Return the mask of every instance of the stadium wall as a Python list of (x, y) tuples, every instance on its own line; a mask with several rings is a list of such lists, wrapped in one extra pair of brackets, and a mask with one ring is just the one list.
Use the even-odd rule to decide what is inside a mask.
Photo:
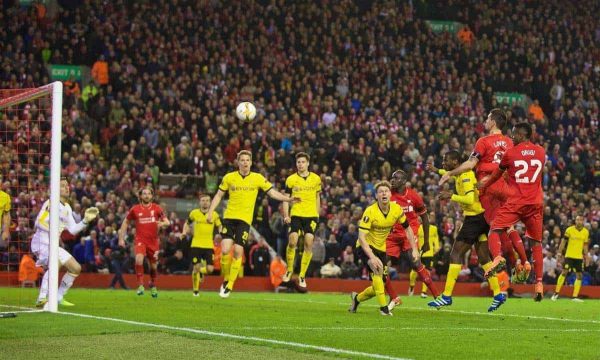
[[(348, 293), (361, 290), (370, 285), (370, 281), (362, 280), (352, 280), (309, 278), (307, 280), (311, 292), (337, 292)], [(107, 288), (112, 280), (113, 274), (82, 273), (77, 279), (74, 285), (75, 288)], [(268, 277), (245, 277), (236, 280), (235, 291), (274, 291)], [(157, 279), (158, 289), (191, 290), (191, 275), (160, 275)], [(491, 291), (486, 287), (482, 287), (480, 283), (462, 283), (458, 282), (454, 290), (454, 295), (473, 296), (489, 296)], [(0, 274), (0, 286), (19, 286), (17, 272), (5, 272)], [(201, 290), (218, 290), (222, 280), (220, 276), (206, 276), (204, 282), (201, 286)], [(596, 298), (600, 299), (600, 286), (582, 286), (580, 294), (581, 297)], [(521, 296), (533, 296), (533, 285), (513, 285), (514, 293)], [(408, 281), (393, 281), (394, 287), (402, 294), (406, 294), (408, 289)], [(134, 274), (128, 274), (123, 277), (130, 288), (136, 288), (136, 279)], [(573, 290), (569, 285), (562, 292), (564, 297), (569, 297)], [(554, 291), (554, 285), (545, 285), (546, 293)], [(444, 282), (435, 282), (438, 288), (444, 288)], [(415, 294), (420, 290), (421, 283), (418, 281)]]

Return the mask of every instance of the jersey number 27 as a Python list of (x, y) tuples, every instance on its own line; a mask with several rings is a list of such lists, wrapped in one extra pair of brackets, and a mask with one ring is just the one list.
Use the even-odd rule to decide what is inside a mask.
[[(535, 183), (540, 173), (543, 166), (542, 162), (537, 159), (532, 159), (528, 162), (523, 160), (518, 160), (514, 161), (514, 166), (519, 169), (515, 173), (515, 178), (517, 183)], [(532, 177), (527, 176), (530, 167), (536, 168)]]

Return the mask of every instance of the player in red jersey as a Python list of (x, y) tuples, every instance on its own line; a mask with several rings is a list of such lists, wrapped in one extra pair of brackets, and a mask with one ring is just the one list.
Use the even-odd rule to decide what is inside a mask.
[(530, 242), (536, 279), (535, 290), (535, 301), (541, 301), (543, 294), (542, 276), (543, 272), (543, 258), (541, 245), (543, 224), (543, 192), (541, 184), (542, 174), (546, 159), (545, 148), (530, 142), (532, 134), (532, 126), (527, 123), (520, 123), (513, 126), (513, 139), (516, 145), (504, 153), (498, 169), (494, 171), (490, 177), (482, 180), (480, 187), (481, 191), (487, 191), (506, 171), (508, 175), (506, 180), (512, 191), (506, 202), (499, 208), (491, 226), (491, 231), (489, 239), (490, 254), (494, 257), (492, 268), (488, 269), (486, 276), (500, 270), (506, 261), (501, 255), (500, 234), (504, 232), (519, 221), (523, 222), (527, 229), (526, 238)]
[[(419, 216), (423, 225), (424, 239), (424, 243), (422, 251), (427, 251), (429, 244), (429, 220), (426, 207), (422, 199), (414, 189), (405, 186), (409, 176), (403, 170), (396, 170), (391, 176), (392, 195), (390, 200), (395, 202), (401, 206), (406, 216), (413, 233), (417, 235), (420, 225)], [(412, 249), (407, 237), (405, 230), (402, 226), (397, 224), (387, 238), (386, 243), (386, 254), (392, 259), (398, 260), (402, 252), (406, 252), (410, 258), (411, 267), (428, 287), (435, 298), (440, 295), (433, 284), (430, 273), (421, 262), (420, 259), (414, 259), (412, 255)], [(397, 305), (401, 303), (400, 299), (397, 293), (393, 288), (389, 277), (388, 276), (385, 285), (386, 291), (390, 296), (391, 300), (388, 306), (390, 311)]]
[(140, 204), (133, 206), (129, 211), (121, 226), (119, 233), (119, 246), (125, 247), (125, 237), (130, 222), (135, 222), (136, 233), (134, 242), (135, 244), (135, 268), (138, 285), (137, 295), (144, 295), (144, 289), (143, 281), (144, 273), (144, 257), (148, 258), (150, 265), (150, 274), (151, 280), (149, 286), (151, 290), (152, 297), (156, 298), (158, 294), (155, 284), (157, 273), (157, 263), (159, 252), (159, 241), (158, 234), (159, 228), (169, 227), (170, 223), (161, 207), (157, 204), (152, 202), (154, 194), (152, 187), (145, 187), (138, 192)]
[[(475, 168), (478, 184), (482, 179), (491, 174), (497, 169), (504, 153), (513, 146), (513, 141), (507, 136), (503, 135), (502, 130), (507, 122), (506, 114), (500, 109), (496, 108), (491, 110), (483, 125), (489, 134), (480, 138), (476, 143), (475, 147), (468, 160), (464, 162), (455, 169), (444, 174), (438, 183), (442, 185), (452, 177)], [(510, 195), (511, 190), (504, 179), (500, 179), (484, 193), (480, 194), (480, 202), (485, 210), (484, 216), (490, 226), (497, 211)], [(516, 230), (512, 226), (507, 233), (502, 234), (502, 243), (511, 260), (514, 260), (513, 247), (518, 252), (521, 263), (516, 265), (516, 278), (527, 278), (531, 269), (522, 240)], [(515, 263), (511, 264), (515, 267)]]

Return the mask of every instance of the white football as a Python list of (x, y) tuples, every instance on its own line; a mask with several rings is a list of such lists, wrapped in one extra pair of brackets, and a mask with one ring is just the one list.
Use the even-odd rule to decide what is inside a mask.
[(236, 111), (236, 116), (242, 121), (251, 121), (255, 118), (256, 114), (256, 107), (250, 102), (242, 102), (237, 106)]

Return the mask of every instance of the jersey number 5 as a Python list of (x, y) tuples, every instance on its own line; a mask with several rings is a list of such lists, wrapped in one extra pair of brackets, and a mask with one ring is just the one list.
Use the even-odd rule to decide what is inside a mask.
[[(514, 166), (519, 169), (515, 172), (515, 178), (517, 183), (535, 183), (540, 173), (543, 166), (542, 162), (537, 159), (533, 159), (529, 162), (522, 160), (518, 160), (514, 161)], [(528, 173), (530, 166), (535, 168), (535, 171), (531, 179), (527, 176), (523, 176)]]

